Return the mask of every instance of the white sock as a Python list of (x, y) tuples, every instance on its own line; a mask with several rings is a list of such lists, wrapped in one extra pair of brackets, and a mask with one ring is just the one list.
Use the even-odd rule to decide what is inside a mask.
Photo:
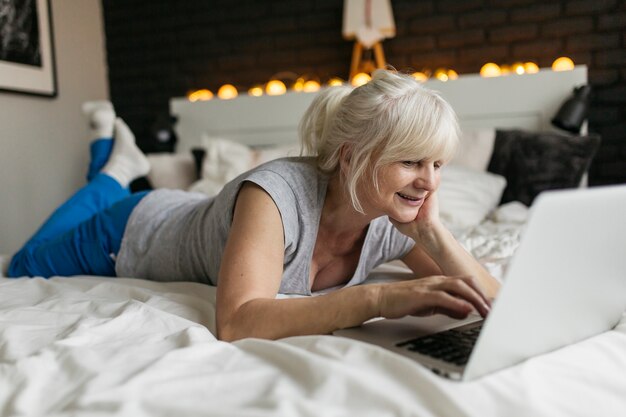
[(89, 118), (90, 133), (90, 139), (93, 140), (104, 138), (112, 138), (114, 132), (115, 112), (112, 103), (105, 100), (99, 101), (90, 101), (83, 103), (82, 108), (83, 113)]
[(148, 160), (141, 150), (136, 146), (134, 134), (121, 118), (115, 119), (114, 142), (113, 148), (109, 159), (103, 168), (102, 172), (114, 178), (122, 187), (127, 187), (135, 179), (146, 175), (150, 169), (150, 165)]

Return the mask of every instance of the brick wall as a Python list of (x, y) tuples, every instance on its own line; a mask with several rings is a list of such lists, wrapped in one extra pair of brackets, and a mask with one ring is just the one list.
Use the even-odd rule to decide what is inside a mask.
[[(118, 112), (137, 134), (140, 145), (147, 151), (158, 149), (148, 135), (155, 118), (167, 115), (169, 97), (185, 95), (191, 89), (208, 88), (215, 92), (224, 83), (232, 83), (242, 89), (267, 81), (273, 74), (282, 71), (315, 75), (323, 80), (335, 75), (347, 79), (352, 45), (341, 37), (343, 0), (103, 0), (111, 95)], [(485, 62), (511, 63), (515, 61), (533, 61), (545, 68), (558, 56), (567, 55), (577, 63), (587, 65), (593, 92), (589, 129), (602, 135), (603, 143), (590, 172), (591, 184), (626, 183), (626, 0), (392, 0), (398, 35), (384, 44), (387, 61), (399, 70), (450, 67), (461, 73), (476, 73)]]

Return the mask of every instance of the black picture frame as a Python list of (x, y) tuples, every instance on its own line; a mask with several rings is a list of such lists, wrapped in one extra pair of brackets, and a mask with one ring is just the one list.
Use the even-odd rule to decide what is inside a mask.
[(0, 10), (0, 29), (5, 40), (0, 45), (0, 92), (18, 93), (53, 98), (58, 94), (55, 59), (52, 17), (50, 0), (6, 0), (0, 4), (6, 10)]

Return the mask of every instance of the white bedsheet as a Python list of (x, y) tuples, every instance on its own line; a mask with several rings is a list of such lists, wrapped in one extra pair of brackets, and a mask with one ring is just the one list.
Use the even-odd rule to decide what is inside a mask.
[(371, 345), (332, 336), (294, 337), (275, 342), (251, 339), (230, 344), (218, 341), (212, 335), (215, 288), (195, 283), (159, 283), (130, 279), (91, 277), (68, 278), (0, 280), (0, 409), (2, 415), (103, 415), (156, 416), (177, 415), (248, 416), (332, 416), (336, 415), (401, 416), (623, 416), (626, 406), (626, 316), (614, 330), (471, 383), (457, 383), (440, 378), (414, 362)]
[[(276, 341), (250, 339), (228, 344), (214, 338), (215, 288), (197, 283), (159, 283), (133, 279), (83, 276), (68, 278), (0, 279), (0, 415), (36, 415), (57, 416), (82, 415), (175, 416), (474, 416), (626, 416), (626, 315), (614, 330), (469, 383), (452, 382), (437, 376), (415, 362), (372, 345), (333, 336), (294, 337)], [(515, 207), (495, 214), (480, 226), (457, 233), (462, 243), (500, 279), (522, 231), (524, 212)], [(388, 279), (403, 268), (390, 264), (372, 276), (372, 280)]]

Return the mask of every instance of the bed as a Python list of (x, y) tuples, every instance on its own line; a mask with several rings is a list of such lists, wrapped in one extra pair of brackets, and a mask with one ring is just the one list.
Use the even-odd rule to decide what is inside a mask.
[[(263, 416), (622, 416), (626, 412), (626, 315), (613, 330), (466, 384), (443, 379), (417, 363), (372, 345), (334, 336), (292, 337), (276, 341), (245, 339), (234, 343), (219, 342), (215, 337), (215, 288), (193, 282), (160, 283), (130, 278), (72, 277), (0, 279), (0, 412), (2, 415)], [(510, 144), (528, 140), (534, 146), (563, 141), (576, 150), (582, 137), (564, 137), (548, 130), (549, 119), (574, 86), (586, 82), (586, 68), (565, 75), (542, 71), (537, 78), (483, 80), (469, 76), (466, 84), (434, 84), (456, 106), (470, 150), (480, 149), (471, 158), (460, 157), (446, 181), (451, 184), (442, 195), (442, 214), (457, 237), (496, 277), (501, 277), (515, 251), (537, 184), (519, 184), (514, 176), (522, 176), (519, 151)], [(293, 137), (295, 125), (279, 123), (262, 111), (273, 108), (265, 103), (245, 98), (230, 102), (187, 103), (184, 99), (172, 99), (172, 114), (178, 117), (179, 154), (151, 158), (156, 169), (151, 180), (158, 185), (215, 193), (222, 180), (251, 164), (295, 151)], [(402, 264), (385, 264), (371, 275), (370, 282), (407, 278), (407, 270)], [(312, 96), (286, 96), (287, 105), (276, 102), (283, 114), (298, 112)], [(540, 107), (520, 104), (507, 85), (533, 97)], [(190, 150), (199, 146), (206, 150), (198, 175)], [(474, 87), (484, 94), (472, 98), (474, 105), (463, 107)], [(564, 185), (566, 174), (552, 179), (547, 186)], [(478, 100), (498, 100), (498, 106), (481, 105)], [(236, 123), (224, 115), (247, 114)], [(501, 167), (503, 156), (518, 162)], [(568, 185), (578, 186), (582, 171)], [(562, 155), (564, 143), (558, 142), (557, 150)], [(484, 82), (496, 82), (484, 91)], [(564, 165), (572, 170), (572, 157)], [(528, 86), (537, 84), (539, 89), (530, 91)], [(0, 263), (6, 265), (7, 256), (0, 257)], [(581, 170), (589, 165), (578, 161)]]

